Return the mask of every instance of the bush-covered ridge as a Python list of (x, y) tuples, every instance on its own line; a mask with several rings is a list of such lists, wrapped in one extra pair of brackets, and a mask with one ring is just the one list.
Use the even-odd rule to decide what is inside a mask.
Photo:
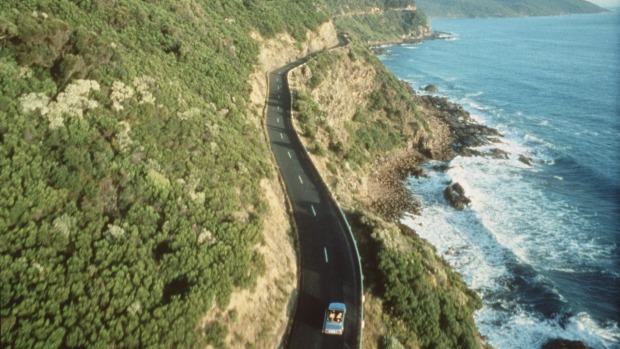
[(406, 41), (414, 41), (422, 39), (430, 34), (430, 27), (427, 17), (423, 12), (416, 9), (416, 0), (350, 0), (346, 1), (326, 0), (328, 5), (335, 15), (334, 22), (341, 31), (349, 33), (352, 37), (369, 44), (392, 43)]
[(225, 304), (234, 287), (249, 287), (265, 266), (254, 247), (261, 242), (262, 217), (266, 207), (259, 185), (260, 179), (272, 176), (268, 152), (260, 132), (247, 118), (248, 80), (259, 49), (248, 33), (255, 30), (267, 37), (286, 30), (300, 41), (308, 30), (327, 20), (326, 10), (317, 10), (315, 1), (129, 1), (4, 0), (0, 12), (0, 208), (1, 348), (44, 347), (201, 347), (207, 341), (218, 342), (213, 333), (198, 326), (199, 320), (215, 304)]
[(394, 9), (402, 9), (410, 7), (415, 7), (416, 0), (325, 0), (326, 4), (333, 10), (336, 15), (341, 14), (345, 14), (350, 12), (367, 11), (371, 9), (379, 9), (383, 10)]

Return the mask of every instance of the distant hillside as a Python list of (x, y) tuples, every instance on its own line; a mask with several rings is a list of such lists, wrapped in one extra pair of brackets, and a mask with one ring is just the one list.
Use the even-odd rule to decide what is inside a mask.
[(356, 39), (371, 45), (389, 42), (407, 42), (420, 40), (429, 36), (431, 32), (426, 15), (416, 8), (416, 2), (411, 0), (326, 0), (327, 7), (334, 13), (334, 22), (340, 31), (346, 32)]
[(423, 10), (429, 17), (510, 17), (533, 16), (558, 15), (576, 13), (593, 13), (606, 11), (605, 9), (584, 0), (418, 0), (417, 3), (419, 8)]

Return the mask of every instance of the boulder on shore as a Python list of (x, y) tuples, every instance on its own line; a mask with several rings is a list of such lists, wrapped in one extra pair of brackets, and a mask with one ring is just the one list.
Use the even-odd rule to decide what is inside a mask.
[(501, 149), (497, 148), (494, 148), (490, 150), (490, 154), (493, 158), (498, 159), (509, 159), (509, 153)]
[(451, 204), (454, 208), (458, 210), (462, 210), (471, 203), (471, 200), (465, 196), (464, 190), (462, 186), (458, 183), (454, 183), (446, 188), (444, 191), (444, 196)]
[(582, 342), (578, 341), (567, 340), (561, 339), (555, 339), (547, 342), (541, 349), (591, 349)]
[(526, 165), (531, 166), (532, 166), (532, 160), (530, 158), (523, 156), (525, 155), (520, 155), (518, 159), (519, 159), (519, 161)]
[(428, 86), (427, 84), (424, 88), (423, 87), (424, 91), (435, 93), (439, 91), (438, 90), (437, 86), (430, 84)]

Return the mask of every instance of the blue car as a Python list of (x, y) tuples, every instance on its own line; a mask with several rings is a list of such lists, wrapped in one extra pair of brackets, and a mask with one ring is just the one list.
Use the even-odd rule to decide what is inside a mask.
[(344, 330), (344, 323), (346, 311), (346, 307), (344, 303), (332, 302), (334, 303), (330, 303), (326, 311), (325, 316), (323, 328), (323, 333), (327, 334), (336, 335), (342, 335)]

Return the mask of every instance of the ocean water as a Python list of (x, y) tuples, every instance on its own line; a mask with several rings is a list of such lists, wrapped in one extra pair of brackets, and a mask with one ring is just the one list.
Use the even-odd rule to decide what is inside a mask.
[[(426, 165), (427, 178), (409, 178), (410, 187), (425, 207), (421, 216), (405, 216), (403, 221), (436, 246), (439, 254), (464, 275), (465, 281), (482, 296), (484, 307), (474, 315), (481, 333), (498, 349), (536, 349), (552, 338), (580, 340), (593, 348), (620, 348), (620, 180), (620, 12), (602, 14), (510, 19), (466, 19), (432, 20), (434, 30), (450, 33), (447, 39), (402, 46), (387, 46), (379, 57), (391, 71), (417, 89), (428, 84), (437, 85), (440, 94), (462, 104), (479, 122), (498, 129), (503, 135), (501, 144), (492, 145), (508, 152), (510, 158), (458, 157), (450, 162), (447, 172), (433, 171), (435, 163)], [(472, 202), (463, 212), (452, 209), (442, 195), (449, 182), (459, 182)], [(531, 166), (519, 160), (522, 155), (531, 160)]]

